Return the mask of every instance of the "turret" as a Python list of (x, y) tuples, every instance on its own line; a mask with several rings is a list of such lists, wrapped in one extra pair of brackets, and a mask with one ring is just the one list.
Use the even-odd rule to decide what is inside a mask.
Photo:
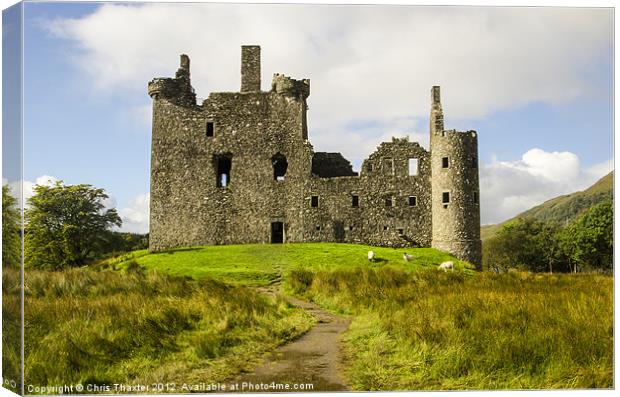
[(190, 58), (183, 53), (180, 57), (180, 66), (176, 73), (175, 78), (154, 78), (148, 85), (148, 93), (154, 100), (165, 99), (178, 105), (183, 106), (192, 106), (196, 105), (196, 96), (194, 90), (191, 85), (190, 76)]
[(451, 253), (460, 259), (465, 260), (481, 268), (480, 214), (477, 136), (476, 131), (459, 132), (455, 130), (445, 130), (443, 123), (443, 113), (440, 100), (440, 90), (438, 86), (432, 88), (431, 99), (430, 134), (432, 197), (432, 247), (446, 251)]
[(282, 74), (277, 73), (273, 75), (272, 86), (272, 90), (279, 94), (296, 98), (300, 100), (306, 100), (310, 93), (310, 79), (296, 80)]

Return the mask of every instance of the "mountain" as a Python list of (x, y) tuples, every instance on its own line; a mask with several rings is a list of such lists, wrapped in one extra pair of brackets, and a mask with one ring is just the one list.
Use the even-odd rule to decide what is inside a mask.
[(562, 223), (568, 223), (577, 217), (581, 212), (602, 201), (613, 196), (613, 171), (612, 171), (587, 189), (582, 191), (556, 197), (530, 209), (500, 224), (488, 225), (481, 226), (481, 238), (483, 241), (494, 236), (501, 229), (502, 225), (513, 220), (518, 218), (531, 217), (543, 221), (556, 221)]

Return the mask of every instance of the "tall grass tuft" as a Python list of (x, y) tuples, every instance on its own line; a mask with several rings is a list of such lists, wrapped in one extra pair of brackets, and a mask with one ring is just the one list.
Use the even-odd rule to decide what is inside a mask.
[(138, 264), (131, 264), (124, 271), (77, 269), (55, 272), (27, 270), (25, 280), (25, 385), (48, 386), (62, 384), (92, 384), (172, 382), (221, 381), (249, 366), (260, 353), (283, 343), (306, 331), (313, 321), (309, 315), (277, 298), (266, 297), (246, 287), (231, 286), (209, 279), (195, 281), (187, 277), (174, 277), (151, 271), (144, 271)]
[(346, 372), (353, 387), (359, 390), (422, 390), (590, 388), (613, 388), (613, 278), (599, 275), (535, 275), (523, 273), (465, 275), (458, 272), (406, 272), (402, 270), (385, 268), (376, 270), (368, 269), (325, 271), (292, 271), (286, 279), (289, 290), (334, 310), (356, 315), (344, 339), (347, 359)]
[(22, 322), (21, 311), (21, 276), (19, 268), (3, 266), (2, 271), (2, 375), (4, 382), (3, 386), (18, 394), (21, 381), (21, 326)]

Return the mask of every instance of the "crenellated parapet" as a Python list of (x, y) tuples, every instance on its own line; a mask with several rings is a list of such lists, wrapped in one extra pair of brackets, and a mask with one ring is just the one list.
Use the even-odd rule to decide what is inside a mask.
[(273, 75), (272, 86), (272, 90), (279, 94), (286, 96), (293, 97), (301, 100), (305, 100), (309, 96), (310, 92), (310, 79), (296, 80), (282, 74), (277, 73)]
[(154, 99), (164, 99), (172, 102), (178, 105), (185, 106), (196, 106), (196, 95), (190, 81), (190, 61), (188, 55), (182, 54), (180, 58), (180, 67), (176, 73), (175, 78), (156, 78), (148, 83), (148, 94)]

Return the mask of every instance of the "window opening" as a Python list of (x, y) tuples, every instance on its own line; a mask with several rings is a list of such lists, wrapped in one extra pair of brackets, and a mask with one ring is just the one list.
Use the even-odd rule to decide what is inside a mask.
[(231, 179), (232, 156), (228, 154), (226, 155), (222, 155), (216, 156), (215, 160), (216, 166), (216, 181), (217, 187), (225, 187), (229, 186)]
[(393, 174), (394, 172), (394, 162), (392, 158), (385, 158), (384, 160), (385, 168), (389, 174)]
[(448, 192), (443, 192), (442, 195), (442, 203), (445, 209), (446, 208), (447, 208), (450, 201), (450, 193)]
[(211, 121), (207, 121), (206, 126), (206, 136), (209, 137), (213, 137), (214, 135), (214, 123)]
[(288, 163), (285, 156), (280, 153), (276, 153), (271, 159), (273, 167), (274, 180), (279, 181), (283, 181), (288, 167)]
[(409, 158), (408, 161), (408, 175), (411, 176), (417, 176), (418, 174), (418, 159), (416, 158)]

